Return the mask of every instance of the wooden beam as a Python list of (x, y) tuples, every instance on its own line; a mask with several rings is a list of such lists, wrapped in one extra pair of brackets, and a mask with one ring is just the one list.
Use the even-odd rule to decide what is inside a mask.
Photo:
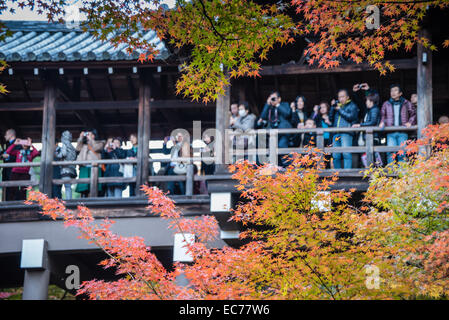
[[(329, 69), (313, 67), (297, 64), (274, 65), (272, 66), (263, 66), (260, 72), (260, 76), (273, 76), (277, 75), (300, 74), (313, 74), (332, 73), (351, 72), (370, 71), (375, 70), (367, 63), (362, 63), (358, 64), (345, 64), (338, 67)], [(391, 60), (390, 62), (394, 65), (396, 69), (416, 69), (416, 58), (413, 59), (403, 59)]]
[[(58, 111), (79, 110), (102, 110), (125, 109), (138, 109), (138, 100), (125, 100), (123, 101), (90, 101), (68, 102), (56, 102), (56, 108)], [(215, 105), (211, 103), (205, 104), (195, 101), (172, 99), (174, 100), (152, 100), (152, 109), (180, 109), (203, 108), (215, 108)], [(9, 112), (16, 111), (43, 111), (42, 102), (2, 102), (0, 105), (0, 112), (5, 111)]]
[(40, 191), (50, 196), (52, 191), (52, 185), (53, 171), (52, 166), (55, 144), (56, 111), (55, 105), (56, 99), (56, 86), (54, 83), (53, 79), (47, 80), (45, 84), (43, 111), (42, 138), (41, 163), (39, 187)]
[[(423, 47), (422, 45), (418, 44), (417, 51), (417, 55), (418, 59), (417, 64), (417, 90), (418, 102), (417, 111), (418, 133), (418, 138), (420, 138), (423, 129), (428, 125), (432, 123), (432, 56), (432, 52)], [(430, 40), (430, 33), (426, 30), (420, 30), (420, 37), (425, 37)]]

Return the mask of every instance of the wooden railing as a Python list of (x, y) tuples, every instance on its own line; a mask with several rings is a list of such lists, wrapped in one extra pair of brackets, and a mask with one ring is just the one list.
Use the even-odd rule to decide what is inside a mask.
[[(239, 150), (239, 155), (266, 155), (271, 163), (277, 163), (278, 155), (285, 155), (293, 152), (306, 153), (307, 148), (278, 148), (278, 135), (285, 134), (316, 133), (316, 147), (327, 153), (335, 152), (366, 153), (368, 165), (373, 162), (375, 152), (396, 152), (400, 150), (400, 146), (374, 145), (374, 134), (403, 131), (408, 132), (416, 132), (417, 126), (407, 127), (387, 127), (383, 128), (375, 127), (343, 128), (290, 129), (263, 129), (244, 132), (236, 131), (228, 132), (227, 141), (234, 136), (254, 136), (258, 135), (264, 137), (268, 136), (268, 148), (251, 148), (244, 150)], [(98, 197), (98, 184), (115, 182), (128, 184), (136, 182), (136, 177), (99, 177), (99, 167), (104, 164), (137, 164), (137, 159), (103, 159), (101, 160), (77, 161), (53, 161), (52, 166), (66, 166), (70, 165), (85, 166), (90, 166), (90, 178), (53, 179), (52, 183), (57, 185), (86, 183), (90, 185), (90, 197)], [(194, 181), (220, 180), (229, 179), (230, 174), (210, 175), (194, 175), (194, 161), (209, 161), (216, 162), (217, 158), (211, 157), (196, 157), (184, 158), (180, 157), (175, 159), (149, 159), (149, 163), (187, 162), (187, 170), (185, 175), (176, 175), (154, 176), (148, 175), (148, 182), (186, 182), (186, 195), (191, 196), (194, 192)], [(337, 147), (324, 145), (324, 136), (325, 132), (334, 133), (352, 133), (365, 132), (365, 146)], [(33, 186), (39, 185), (39, 182), (28, 180), (18, 181), (0, 181), (0, 187), (10, 187)], [(26, 163), (0, 163), (0, 168), (27, 167), (39, 167), (41, 162), (30, 162)], [(237, 154), (232, 148), (228, 148), (228, 159)], [(336, 170), (329, 170), (329, 174)], [(344, 173), (344, 169), (340, 170)]]
[[(99, 177), (99, 167), (104, 164), (131, 164), (136, 165), (137, 159), (102, 159), (100, 160), (76, 161), (53, 161), (52, 166), (67, 166), (71, 165), (86, 166), (90, 166), (90, 178), (52, 179), (52, 183), (56, 185), (69, 184), (83, 184), (85, 183), (90, 185), (90, 197), (98, 197), (98, 183), (123, 183), (127, 184), (136, 182), (136, 177)], [(214, 157), (196, 157), (186, 158), (181, 157), (174, 159), (149, 159), (149, 163), (185, 162), (187, 166), (186, 175), (176, 175), (154, 176), (148, 175), (148, 182), (176, 182), (178, 181), (186, 183), (186, 195), (193, 195), (194, 187), (194, 181), (203, 181), (229, 178), (229, 175), (194, 175), (194, 166), (193, 162), (198, 161), (215, 161)], [(0, 187), (17, 187), (34, 186), (39, 185), (39, 182), (28, 180), (22, 180), (18, 181), (0, 181)], [(39, 167), (41, 162), (29, 162), (27, 163), (4, 163), (0, 164), (0, 168), (29, 167)]]
[[(244, 136), (248, 137), (255, 136), (268, 136), (268, 148), (249, 148), (243, 151), (233, 152), (231, 151), (230, 155), (268, 155), (269, 163), (277, 163), (278, 155), (282, 155), (289, 154), (293, 152), (300, 153), (307, 153), (307, 148), (296, 147), (292, 148), (278, 148), (278, 136), (282, 134), (296, 134), (309, 133), (316, 134), (316, 141), (314, 141), (315, 147), (327, 153), (337, 152), (340, 153), (366, 153), (368, 166), (373, 162), (375, 152), (396, 152), (400, 150), (401, 146), (396, 146), (374, 145), (374, 137), (375, 133), (380, 134), (394, 132), (417, 132), (417, 126), (410, 127), (386, 127), (382, 128), (378, 127), (339, 128), (330, 128), (298, 129), (294, 128), (288, 129), (262, 129), (243, 132), (235, 131), (229, 133), (229, 137), (236, 136)], [(358, 133), (363, 132), (365, 135), (365, 146), (360, 146), (340, 147), (324, 146), (324, 133), (327, 132), (331, 134), (342, 133)], [(353, 143), (357, 143), (357, 136), (354, 136)]]

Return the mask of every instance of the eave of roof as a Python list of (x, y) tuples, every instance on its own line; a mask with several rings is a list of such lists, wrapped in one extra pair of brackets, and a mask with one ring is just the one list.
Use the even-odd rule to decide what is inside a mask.
[[(84, 32), (76, 25), (68, 25), (57, 23), (51, 23), (39, 21), (2, 21), (6, 28), (12, 31), (12, 35), (0, 42), (0, 59), (10, 62), (49, 61), (106, 61), (135, 60), (139, 57), (140, 51), (135, 51), (131, 54), (126, 53), (127, 44), (120, 44), (115, 47), (111, 42), (99, 40), (94, 37), (90, 31)], [(159, 39), (154, 31), (150, 30), (144, 33), (144, 39), (152, 43), (159, 52), (155, 59), (158, 60), (166, 60), (170, 54), (163, 41)]]

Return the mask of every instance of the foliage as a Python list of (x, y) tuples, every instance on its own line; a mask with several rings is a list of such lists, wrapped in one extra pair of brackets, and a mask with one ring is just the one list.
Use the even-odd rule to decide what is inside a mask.
[[(393, 163), (385, 170), (373, 167), (368, 173), (372, 179), (365, 198), (366, 204), (372, 204), (378, 208), (373, 210), (385, 210), (392, 214), (400, 221), (407, 224), (413, 223), (412, 233), (414, 238), (417, 238), (424, 242), (413, 262), (423, 270), (419, 278), (421, 294), (434, 298), (444, 298), (448, 297), (449, 279), (449, 223), (448, 219), (449, 175), (449, 151), (447, 144), (449, 140), (449, 124), (431, 125), (424, 129), (422, 138), (415, 141), (409, 141), (402, 153), (406, 153), (409, 158), (408, 162)], [(398, 177), (393, 177), (394, 173)]]
[[(244, 265), (257, 254), (257, 248), (253, 245), (241, 250), (226, 248), (222, 251), (208, 248), (206, 241), (211, 240), (217, 236), (218, 224), (213, 216), (205, 216), (195, 220), (189, 220), (183, 218), (171, 199), (158, 189), (142, 186), (149, 199), (149, 209), (154, 213), (169, 221), (169, 228), (178, 233), (195, 235), (198, 241), (193, 244), (187, 244), (187, 248), (194, 258), (196, 263), (189, 265), (176, 264), (173, 271), (166, 270), (141, 237), (122, 237), (113, 233), (110, 228), (114, 222), (107, 219), (98, 225), (95, 221), (89, 209), (79, 205), (76, 211), (67, 210), (63, 202), (57, 199), (50, 199), (45, 195), (37, 191), (29, 190), (27, 204), (36, 203), (42, 206), (42, 214), (54, 219), (63, 219), (66, 227), (72, 226), (78, 228), (80, 232), (80, 237), (85, 239), (99, 247), (107, 254), (108, 258), (98, 263), (105, 268), (115, 268), (116, 274), (124, 276), (116, 281), (106, 282), (102, 280), (84, 281), (77, 295), (85, 294), (91, 299), (209, 299), (213, 298), (228, 299), (243, 297), (247, 293), (237, 284), (240, 280), (230, 283), (225, 280), (238, 276), (237, 270), (227, 270), (231, 266)], [(176, 277), (184, 272), (191, 285), (187, 287), (181, 287), (176, 282)]]
[[(403, 221), (414, 219), (419, 222), (419, 232), (428, 235), (436, 231), (441, 231), (449, 229), (448, 211), (449, 191), (449, 150), (446, 145), (449, 135), (449, 126), (445, 124), (440, 126), (434, 125), (427, 127), (424, 132), (424, 137), (418, 141), (410, 142), (401, 153), (406, 153), (409, 158), (408, 162), (394, 162), (385, 168), (371, 168), (366, 174), (371, 177), (370, 187), (366, 194), (366, 200), (371, 201), (382, 210), (390, 210)], [(420, 151), (432, 149), (432, 153), (428, 156), (419, 153)]]
[[(6, 69), (7, 65), (8, 64), (4, 61), (0, 60), (0, 74)], [(0, 84), (0, 94), (6, 94), (10, 92), (7, 90), (5, 85), (1, 83)]]
[[(28, 203), (39, 203), (42, 207), (42, 213), (55, 219), (63, 218), (66, 226), (76, 226), (81, 232), (81, 236), (100, 247), (110, 257), (99, 264), (107, 268), (115, 268), (117, 274), (124, 275), (119, 280), (109, 282), (94, 280), (84, 282), (78, 294), (86, 294), (92, 299), (383, 299), (410, 298), (420, 294), (424, 270), (421, 256), (427, 240), (413, 231), (418, 227), (413, 219), (404, 223), (391, 212), (380, 212), (368, 208), (362, 212), (348, 204), (350, 192), (330, 189), (337, 180), (336, 176), (320, 179), (318, 175), (323, 166), (316, 163), (323, 158), (317, 149), (306, 155), (293, 155), (291, 163), (286, 170), (268, 174), (267, 166), (257, 167), (244, 162), (231, 166), (242, 194), (242, 203), (235, 209), (232, 219), (242, 223), (245, 227), (242, 237), (247, 243), (238, 248), (225, 247), (221, 249), (213, 249), (209, 243), (217, 236), (218, 226), (215, 218), (208, 216), (188, 220), (183, 217), (170, 198), (157, 188), (142, 186), (149, 200), (148, 210), (168, 221), (169, 229), (176, 233), (195, 235), (197, 242), (187, 245), (188, 252), (193, 256), (193, 262), (189, 264), (175, 264), (174, 270), (169, 271), (164, 268), (140, 237), (125, 238), (111, 232), (110, 227), (113, 222), (108, 220), (99, 224), (95, 222), (88, 208), (79, 206), (76, 212), (67, 210), (61, 200), (51, 199), (36, 191), (29, 191)], [(180, 287), (175, 280), (182, 273), (189, 282), (189, 286)], [(371, 277), (370, 268), (379, 271), (378, 284), (376, 288), (376, 277)], [(432, 265), (439, 262), (438, 255)], [(369, 285), (373, 279), (374, 286)], [(433, 286), (434, 290), (442, 288)]]
[[(244, 236), (261, 242), (264, 254), (258, 264), (250, 268), (253, 281), (266, 296), (285, 299), (389, 299), (409, 296), (418, 290), (414, 280), (419, 273), (418, 269), (408, 263), (421, 243), (410, 237), (410, 227), (397, 222), (391, 214), (377, 213), (362, 213), (348, 204), (350, 192), (339, 190), (329, 190), (337, 180), (336, 176), (319, 179), (320, 166), (315, 165), (323, 156), (316, 150), (305, 156), (295, 156), (284, 172), (279, 172), (274, 175), (259, 175), (260, 168), (255, 168), (248, 164), (237, 164), (235, 178), (239, 179), (239, 189), (247, 202), (237, 207), (233, 219), (248, 225), (248, 230), (244, 232)], [(378, 289), (367, 286), (368, 272), (370, 267), (378, 268), (380, 276)]]
[[(261, 61), (266, 58), (272, 48), (294, 42), (305, 35), (310, 42), (304, 53), (309, 64), (327, 68), (337, 67), (342, 61), (349, 60), (359, 63), (366, 61), (382, 73), (394, 70), (394, 66), (384, 58), (387, 52), (403, 49), (410, 50), (418, 42), (433, 50), (438, 48), (427, 39), (417, 35), (429, 8), (446, 9), (449, 2), (443, 0), (414, 1), (392, 0), (349, 0), (339, 1), (317, 0), (303, 0), (281, 1), (271, 5), (249, 0), (177, 0), (174, 9), (169, 9), (159, 0), (104, 0), (98, 1), (80, 0), (75, 2), (88, 17), (83, 29), (90, 29), (97, 38), (113, 42), (116, 46), (124, 44), (128, 51), (141, 50), (139, 62), (153, 61), (157, 51), (151, 41), (143, 37), (145, 30), (154, 30), (161, 39), (166, 39), (175, 49), (175, 54), (182, 65), (182, 74), (176, 85), (178, 93), (196, 100), (201, 99), (205, 102), (216, 99), (222, 93), (230, 78), (246, 76), (257, 77), (261, 66)], [(50, 21), (62, 21), (69, 0), (16, 0), (20, 8), (26, 7), (46, 16)], [(372, 19), (366, 9), (370, 4), (379, 7), (381, 20), (379, 28), (371, 30), (366, 27), (367, 20)], [(9, 10), (6, 0), (0, 0), (0, 13)], [(0, 34), (0, 40), (7, 35), (6, 31)], [(447, 48), (449, 39), (442, 44)]]
[[(75, 300), (75, 296), (60, 288), (55, 285), (49, 285), (48, 292), (48, 299), (51, 300)], [(13, 288), (9, 289), (1, 289), (3, 290), (0, 294), (0, 300), (22, 300), (22, 298), (23, 288)]]
[[(447, 8), (449, 2), (442, 0), (431, 1), (375, 0), (358, 0), (338, 1), (316, 0), (292, 0), (292, 4), (296, 6), (298, 14), (303, 15), (303, 19), (298, 22), (297, 28), (303, 30), (305, 34), (315, 37), (314, 41), (310, 43), (306, 53), (310, 56), (309, 64), (317, 63), (326, 68), (337, 66), (343, 61), (349, 59), (357, 63), (366, 61), (384, 74), (388, 71), (393, 71), (394, 67), (390, 62), (384, 60), (387, 52), (403, 49), (410, 51), (416, 43), (420, 43), (432, 50), (436, 50), (436, 45), (430, 43), (430, 39), (419, 36), (418, 31), (430, 7), (442, 9)], [(379, 10), (379, 28), (367, 29), (367, 22), (373, 23), (373, 9), (368, 9), (374, 7)], [(443, 45), (447, 46), (446, 41)]]

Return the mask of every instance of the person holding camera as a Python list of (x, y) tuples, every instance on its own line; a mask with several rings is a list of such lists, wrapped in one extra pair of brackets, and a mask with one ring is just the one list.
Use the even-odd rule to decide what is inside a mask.
[[(275, 129), (292, 128), (291, 121), (292, 115), (292, 111), (288, 103), (282, 101), (279, 92), (273, 91), (269, 96), (259, 119), (257, 123), (258, 127), (261, 127), (271, 129)], [(278, 137), (278, 148), (288, 148), (289, 134), (280, 134)], [(281, 165), (285, 166), (286, 162), (284, 160), (281, 156)]]
[[(9, 155), (6, 151), (12, 144), (13, 146), (16, 139), (16, 133), (14, 129), (10, 128), (11, 129), (6, 130), (4, 137), (6, 143), (1, 152), (3, 163), (12, 163), (16, 162), (16, 157)], [(11, 188), (3, 188), (4, 198), (6, 201), (10, 201), (14, 200), (14, 195), (11, 190)], [(10, 180), (10, 176), (13, 168), (2, 168), (2, 181), (6, 181)], [(21, 145), (16, 145), (16, 148), (21, 148)]]
[[(294, 101), (290, 105), (292, 112), (292, 116), (291, 121), (293, 128), (297, 128), (299, 129), (304, 128), (307, 119), (307, 115), (305, 111), (305, 96), (297, 96)], [(301, 145), (302, 134), (290, 134), (289, 145), (291, 147), (297, 147)]]
[[(125, 150), (121, 148), (122, 142), (121, 138), (109, 138), (107, 141), (102, 154), (102, 159), (125, 159), (127, 154)], [(126, 188), (126, 184), (118, 182), (112, 182), (110, 183), (106, 183), (106, 196), (118, 198), (122, 197), (122, 191)], [(104, 177), (123, 177), (123, 164), (115, 163), (110, 163), (112, 164), (107, 164), (104, 173)]]
[[(333, 104), (331, 110), (331, 115), (330, 117), (333, 121), (333, 127), (337, 128), (350, 127), (358, 121), (359, 107), (349, 98), (348, 90), (344, 89), (340, 89), (338, 92), (338, 101), (333, 100)], [(340, 168), (348, 169), (352, 168), (352, 154), (348, 152), (341, 153), (339, 152), (333, 152), (333, 164), (335, 169), (342, 169)], [(344, 132), (334, 134), (333, 139), (333, 147), (352, 147), (354, 135), (351, 133), (342, 133)], [(343, 167), (341, 162), (343, 157)]]
[[(101, 152), (104, 147), (104, 141), (96, 141), (97, 131), (94, 129), (90, 130), (82, 131), (77, 141), (76, 151), (79, 152), (76, 161), (101, 160)], [(88, 197), (90, 190), (90, 184), (84, 184), (77, 184), (75, 191), (81, 193), (81, 197)], [(79, 178), (89, 178), (91, 171), (91, 165), (80, 165)], [(99, 192), (102, 188), (102, 184), (98, 184)], [(102, 176), (102, 171), (99, 169), (99, 176)]]
[[(15, 157), (16, 161), (14, 162), (19, 163), (32, 162), (34, 158), (38, 156), (40, 153), (32, 144), (31, 138), (25, 139), (15, 139), (14, 143), (7, 148), (6, 153), (11, 156)], [(14, 167), (11, 171), (10, 180), (30, 180), (30, 167)], [(12, 187), (11, 191), (13, 194), (13, 200), (26, 200), (26, 185), (21, 187)]]

